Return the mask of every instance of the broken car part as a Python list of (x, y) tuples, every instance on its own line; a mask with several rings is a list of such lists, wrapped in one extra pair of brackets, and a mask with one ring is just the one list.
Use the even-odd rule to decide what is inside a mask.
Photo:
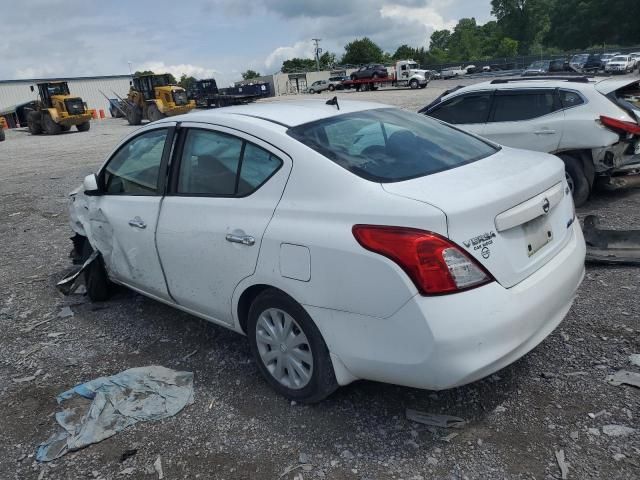
[(584, 227), (583, 231), (587, 248), (586, 261), (596, 263), (640, 265), (640, 230), (607, 230), (599, 228), (599, 219), (593, 215), (588, 215), (584, 220)]

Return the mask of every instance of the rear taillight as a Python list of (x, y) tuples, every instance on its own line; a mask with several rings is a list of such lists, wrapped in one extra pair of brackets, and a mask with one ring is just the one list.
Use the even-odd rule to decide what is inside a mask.
[(417, 229), (400, 227), (368, 225), (355, 225), (352, 230), (354, 238), (366, 249), (384, 256), (398, 264), (412, 280), (422, 295), (434, 295), (452, 293), (476, 287), (493, 281), (492, 277), (484, 268), (452, 242), (437, 234)]
[(613, 118), (605, 116), (600, 116), (600, 122), (606, 127), (619, 133), (627, 133), (635, 135), (640, 135), (640, 127), (637, 123), (631, 122), (623, 121)]

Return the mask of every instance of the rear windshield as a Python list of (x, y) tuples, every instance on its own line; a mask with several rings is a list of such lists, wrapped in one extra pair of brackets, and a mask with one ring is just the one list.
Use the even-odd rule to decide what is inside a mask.
[(428, 117), (393, 108), (384, 108), (345, 114), (305, 124), (289, 129), (287, 134), (358, 176), (371, 181), (385, 183), (401, 181), (424, 176), (451, 169), (479, 160), (495, 153), (498, 147)]

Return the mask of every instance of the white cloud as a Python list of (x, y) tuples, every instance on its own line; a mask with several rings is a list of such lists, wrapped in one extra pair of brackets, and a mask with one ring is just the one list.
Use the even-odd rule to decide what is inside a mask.
[(172, 73), (176, 79), (179, 79), (183, 74), (197, 78), (206, 78), (211, 77), (218, 73), (215, 69), (207, 68), (202, 66), (189, 64), (183, 64), (169, 65), (161, 61), (148, 61), (138, 66), (133, 65), (133, 69), (142, 71), (146, 70), (150, 70), (157, 73)]
[(380, 14), (382, 18), (387, 18), (392, 19), (419, 23), (432, 30), (452, 29), (456, 25), (457, 21), (451, 20), (445, 21), (443, 17), (437, 10), (443, 11), (437, 6), (427, 6), (417, 7), (402, 5), (392, 4), (390, 5), (383, 5), (380, 9)]
[(275, 48), (266, 58), (264, 64), (267, 69), (271, 70), (279, 68), (284, 60), (295, 58), (314, 58), (315, 47), (310, 40), (308, 41), (300, 41), (291, 46), (283, 46)]

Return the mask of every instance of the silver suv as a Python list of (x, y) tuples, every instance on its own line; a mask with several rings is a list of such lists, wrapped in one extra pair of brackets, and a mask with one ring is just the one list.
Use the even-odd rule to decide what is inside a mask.
[(309, 88), (307, 90), (308, 93), (312, 94), (321, 92), (329, 89), (330, 84), (329, 81), (325, 80), (319, 80), (314, 82), (313, 82)]

